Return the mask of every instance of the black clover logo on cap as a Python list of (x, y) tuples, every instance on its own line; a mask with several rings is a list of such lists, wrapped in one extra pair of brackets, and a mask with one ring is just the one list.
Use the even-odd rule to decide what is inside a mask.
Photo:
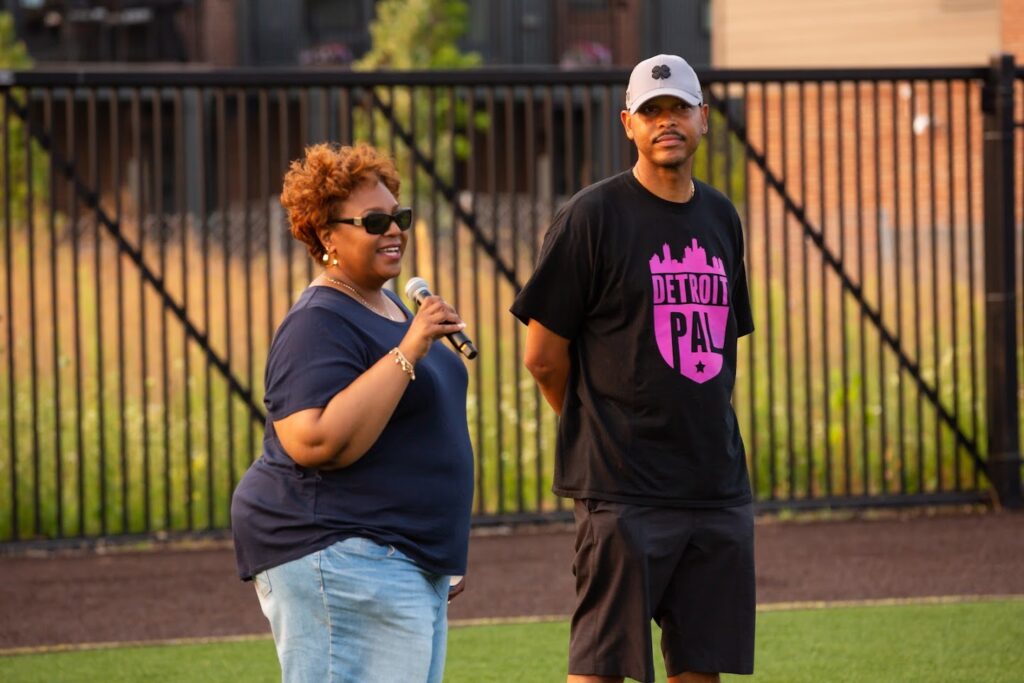
[(671, 71), (667, 65), (659, 65), (652, 68), (652, 78), (657, 79), (668, 79), (671, 75)]

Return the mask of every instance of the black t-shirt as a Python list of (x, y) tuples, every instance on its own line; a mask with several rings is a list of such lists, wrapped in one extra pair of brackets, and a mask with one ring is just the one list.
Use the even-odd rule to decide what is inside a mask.
[[(379, 438), (359, 460), (344, 469), (320, 470), (299, 466), (288, 456), (278, 439), (272, 422), (307, 408), (321, 407), (400, 343), (412, 321), (394, 322), (377, 315), (347, 295), (329, 287), (310, 287), (302, 294), (276, 331), (267, 359), (264, 402), (268, 410), (262, 456), (247, 470), (232, 499), (232, 524), (239, 575), (245, 580), (264, 570), (298, 558), (354, 535), (397, 547), (427, 571), (450, 575), (465, 574), (473, 487), (473, 459), (466, 418), (467, 371), (459, 357), (439, 342), (415, 367), (416, 378), (409, 385)], [(408, 313), (396, 296), (389, 294)]]
[(688, 203), (667, 202), (648, 191), (627, 171), (582, 190), (559, 211), (547, 234), (536, 269), (512, 306), (512, 313), (526, 324), (531, 319), (570, 341), (571, 370), (558, 431), (554, 492), (563, 496), (666, 506), (721, 507), (747, 503), (751, 497), (743, 444), (731, 400), (735, 379), (737, 338), (754, 330), (745, 275), (741, 222), (732, 204), (720, 192), (698, 181), (694, 197)]

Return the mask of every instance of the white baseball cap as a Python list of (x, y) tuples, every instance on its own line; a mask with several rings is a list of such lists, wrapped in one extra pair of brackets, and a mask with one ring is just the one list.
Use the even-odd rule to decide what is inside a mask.
[(684, 59), (675, 55), (660, 54), (642, 61), (635, 66), (631, 74), (626, 94), (626, 107), (632, 115), (645, 102), (655, 97), (667, 95), (676, 97), (694, 106), (700, 105), (703, 101), (701, 87), (696, 73)]

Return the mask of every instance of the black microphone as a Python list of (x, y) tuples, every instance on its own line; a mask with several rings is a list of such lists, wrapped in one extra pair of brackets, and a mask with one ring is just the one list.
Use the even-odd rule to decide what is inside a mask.
[[(424, 299), (432, 295), (428, 284), (422, 277), (412, 277), (405, 286), (405, 295), (419, 307)], [(478, 352), (474, 344), (462, 331), (445, 335), (457, 351), (469, 359), (475, 358)]]

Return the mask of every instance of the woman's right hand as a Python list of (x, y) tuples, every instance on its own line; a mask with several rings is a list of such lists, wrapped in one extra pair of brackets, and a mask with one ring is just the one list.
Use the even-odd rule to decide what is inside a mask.
[(424, 299), (412, 321), (410, 328), (398, 346), (401, 351), (411, 363), (415, 364), (428, 353), (433, 342), (443, 336), (457, 332), (465, 328), (465, 324), (454, 309), (438, 296), (434, 295)]

